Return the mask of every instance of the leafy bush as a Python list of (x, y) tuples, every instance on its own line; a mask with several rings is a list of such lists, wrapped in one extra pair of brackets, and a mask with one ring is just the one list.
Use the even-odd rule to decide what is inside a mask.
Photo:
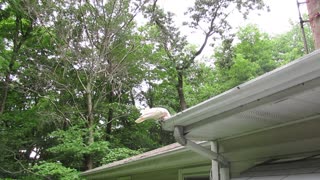
[(42, 162), (39, 164), (34, 165), (31, 169), (37, 175), (43, 177), (47, 179), (56, 179), (65, 180), (76, 179), (80, 179), (79, 174), (79, 172), (74, 169), (69, 168), (65, 167), (59, 162)]
[(101, 162), (104, 164), (105, 164), (115, 161), (127, 158), (138, 154), (142, 153), (141, 151), (133, 150), (126, 148), (114, 148), (116, 149), (112, 149), (108, 154), (108, 155), (103, 158)]

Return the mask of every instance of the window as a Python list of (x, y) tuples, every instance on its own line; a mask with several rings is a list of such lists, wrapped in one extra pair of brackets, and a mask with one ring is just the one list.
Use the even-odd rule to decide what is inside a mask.
[(199, 166), (201, 167), (188, 168), (179, 170), (179, 180), (210, 180), (210, 170), (211, 166)]
[(203, 176), (189, 177), (184, 177), (184, 180), (210, 180), (210, 178), (208, 174), (207, 176)]

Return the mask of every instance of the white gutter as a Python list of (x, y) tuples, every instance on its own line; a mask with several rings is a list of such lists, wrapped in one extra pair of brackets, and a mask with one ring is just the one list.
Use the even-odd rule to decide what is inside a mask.
[[(272, 100), (282, 98), (286, 96), (290, 96), (290, 94), (305, 90), (307, 88), (311, 88), (314, 86), (319, 86), (320, 76), (320, 49), (301, 58), (275, 70), (265, 74), (259, 77), (223, 93), (177, 114), (166, 121), (162, 122), (162, 127), (164, 130), (173, 131), (175, 126), (183, 126), (186, 134), (193, 129), (211, 122), (246, 110)], [(305, 87), (305, 82), (311, 82), (306, 85), (311, 87)]]

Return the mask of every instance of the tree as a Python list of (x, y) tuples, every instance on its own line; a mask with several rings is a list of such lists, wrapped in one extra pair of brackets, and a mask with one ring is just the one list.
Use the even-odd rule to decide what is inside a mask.
[[(97, 128), (102, 121), (105, 125), (105, 137), (110, 136), (115, 113), (113, 105), (121, 98), (125, 84), (124, 82), (128, 79), (129, 67), (133, 68), (140, 65), (134, 62), (137, 60), (133, 53), (139, 48), (139, 39), (136, 38), (133, 31), (135, 17), (142, 7), (144, 3), (143, 1), (121, 1), (113, 0), (108, 2), (96, 1), (60, 1), (56, 2), (52, 1), (45, 1), (45, 3), (50, 4), (46, 16), (53, 24), (52, 28), (54, 32), (57, 46), (57, 56), (54, 57), (55, 63), (46, 67), (47, 75), (47, 81), (51, 80), (52, 90), (52, 94), (49, 98), (68, 124), (64, 131), (58, 134), (57, 138), (69, 135), (73, 131), (84, 133), (82, 137), (85, 142), (76, 144), (78, 148), (87, 147), (87, 150), (79, 151), (85, 158), (86, 169), (92, 169), (94, 166), (94, 153), (99, 151), (98, 148), (107, 148)], [(70, 129), (72, 124), (77, 124), (79, 129)], [(44, 27), (51, 24), (44, 23)], [(44, 18), (41, 22), (46, 22)]]
[(219, 45), (215, 50), (214, 55), (216, 59), (214, 64), (215, 64), (216, 67), (222, 69), (230, 69), (233, 64), (233, 61), (235, 54), (233, 45), (234, 37), (232, 37), (232, 36), (228, 38), (223, 40), (220, 47)]
[[(297, 23), (291, 22), (292, 26), (291, 30), (285, 33), (272, 37), (265, 33), (260, 31), (256, 25), (249, 25), (240, 28), (236, 35), (237, 43), (233, 43), (233, 39), (226, 39), (220, 46), (216, 48), (214, 56), (217, 59), (215, 60), (217, 84), (221, 84), (221, 92), (231, 88), (239, 84), (249, 80), (257, 76), (272, 70), (277, 67), (294, 60), (304, 55), (304, 46), (301, 33)], [(308, 44), (312, 44), (312, 38), (310, 27), (305, 30)], [(313, 46), (309, 46), (310, 50), (312, 50)]]
[(251, 62), (256, 63), (260, 66), (257, 70), (256, 74), (259, 75), (263, 74), (272, 70), (276, 68), (277, 66), (276, 61), (274, 61), (272, 56), (273, 54), (273, 44), (268, 34), (261, 32), (256, 25), (247, 25), (239, 30), (237, 34), (237, 37), (239, 40), (241, 42), (234, 46), (236, 57), (239, 53), (245, 59)]
[[(215, 62), (217, 73), (217, 78), (218, 83), (222, 85), (221, 91), (224, 91), (256, 77), (257, 76), (270, 71), (277, 67), (278, 63), (273, 58), (274, 55), (273, 42), (267, 34), (262, 32), (258, 29), (256, 25), (249, 25), (240, 28), (236, 35), (239, 42), (235, 44), (232, 44), (232, 40), (228, 39), (224, 41), (220, 47), (216, 49), (215, 54), (216, 61)], [(224, 54), (228, 54), (225, 57)]]
[(0, 58), (0, 70), (2, 71), (1, 76), (1, 87), (0, 110), (0, 114), (3, 114), (6, 108), (6, 103), (10, 89), (10, 85), (13, 79), (17, 72), (19, 61), (19, 57), (20, 51), (26, 40), (32, 36), (31, 33), (33, 29), (34, 23), (34, 17), (26, 13), (25, 8), (25, 3), (18, 1), (1, 1), (1, 6), (8, 7), (1, 11), (1, 30), (0, 34), (2, 51)]
[(320, 15), (319, 10), (320, 6), (320, 2), (316, 0), (308, 0), (307, 3), (307, 7), (309, 16), (309, 20), (313, 34), (314, 41), (315, 47), (315, 49), (319, 49), (320, 47)]
[(264, 5), (263, 1), (253, 1), (249, 0), (243, 1), (234, 1), (230, 0), (216, 1), (210, 1), (196, 0), (194, 6), (188, 9), (188, 10), (185, 14), (190, 16), (191, 21), (184, 24), (187, 25), (191, 28), (202, 31), (204, 37), (201, 45), (198, 49), (190, 48), (186, 39), (186, 36), (183, 36), (180, 31), (175, 25), (173, 19), (173, 14), (169, 12), (166, 15), (157, 5), (157, 0), (155, 0), (152, 6), (150, 6), (147, 12), (150, 18), (149, 20), (157, 26), (161, 34), (157, 40), (162, 46), (166, 53), (167, 57), (166, 59), (170, 62), (170, 66), (168, 70), (173, 72), (171, 79), (171, 81), (176, 87), (180, 105), (180, 112), (188, 107), (185, 99), (184, 84), (185, 73), (194, 62), (195, 58), (200, 55), (207, 44), (208, 44), (209, 38), (213, 37), (214, 40), (222, 37), (226, 35), (226, 31), (232, 29), (227, 20), (228, 16), (234, 8), (238, 9), (246, 17), (251, 9), (262, 9)]
[(187, 103), (191, 106), (193, 106), (208, 99), (221, 92), (220, 87), (221, 89), (221, 84), (217, 83), (217, 72), (214, 67), (209, 67), (209, 66), (203, 63), (194, 63), (196, 64), (192, 65), (186, 74), (185, 83), (186, 84), (185, 89), (186, 99)]
[(46, 36), (36, 24), (37, 18), (35, 15), (29, 12), (29, 2), (17, 0), (14, 1), (0, 1), (1, 12), (0, 27), (0, 37), (1, 41), (0, 49), (1, 53), (0, 58), (0, 89), (1, 93), (0, 102), (0, 152), (2, 155), (0, 159), (1, 166), (0, 171), (0, 177), (12, 177), (16, 178), (25, 175), (28, 171), (28, 166), (34, 164), (42, 148), (46, 146), (50, 141), (45, 142), (41, 140), (47, 131), (51, 131), (50, 126), (42, 125), (41, 116), (38, 112), (37, 106), (39, 102), (41, 91), (34, 93), (34, 89), (41, 87), (41, 82), (38, 81), (36, 69), (33, 63), (38, 60), (43, 60), (44, 53), (46, 49), (42, 37)]
[[(273, 59), (278, 63), (282, 65), (292, 61), (304, 55), (305, 53), (303, 41), (303, 37), (301, 33), (301, 30), (299, 26), (296, 22), (292, 21), (290, 23), (291, 25), (291, 29), (287, 32), (278, 35), (272, 38), (273, 42)], [(310, 26), (305, 26), (305, 31), (304, 29), (307, 45), (308, 43), (308, 51), (311, 52), (314, 50), (314, 45), (313, 41), (312, 32), (310, 28)]]
[[(36, 17), (32, 35), (24, 44), (19, 55), (18, 73), (16, 73), (17, 80), (11, 84), (10, 88), (20, 88), (9, 92), (6, 102), (6, 111), (1, 117), (1, 153), (6, 155), (0, 159), (3, 165), (1, 171), (5, 177), (17, 177), (38, 172), (37, 168), (30, 169), (31, 166), (44, 160), (52, 167), (60, 168), (49, 163), (61, 162), (63, 166), (79, 170), (84, 170), (114, 160), (132, 155), (145, 150), (153, 149), (165, 144), (172, 142), (167, 133), (163, 132), (159, 126), (151, 123), (141, 126), (136, 126), (133, 120), (139, 116), (138, 111), (134, 106), (136, 100), (132, 92), (133, 87), (139, 86), (144, 78), (144, 73), (151, 69), (145, 68), (150, 62), (146, 60), (153, 50), (142, 35), (143, 31), (136, 29), (134, 18), (145, 2), (139, 1), (137, 5), (132, 1), (110, 1), (106, 4), (100, 4), (95, 2), (73, 1), (40, 1), (35, 4), (26, 4), (25, 12), (27, 15), (32, 14)], [(12, 142), (9, 137), (21, 140)], [(119, 156), (114, 157), (113, 152), (119, 152)], [(1, 51), (7, 50), (3, 44)], [(36, 152), (35, 158), (30, 156)]]

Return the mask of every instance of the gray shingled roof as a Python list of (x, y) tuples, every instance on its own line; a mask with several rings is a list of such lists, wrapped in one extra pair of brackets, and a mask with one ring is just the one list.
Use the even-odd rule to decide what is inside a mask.
[(95, 168), (94, 169), (83, 172), (83, 174), (90, 174), (101, 171), (102, 170), (119, 167), (122, 166), (148, 159), (172, 152), (183, 149), (184, 147), (177, 143), (174, 143), (163, 147), (146, 152), (138, 155), (121, 160), (117, 161)]

